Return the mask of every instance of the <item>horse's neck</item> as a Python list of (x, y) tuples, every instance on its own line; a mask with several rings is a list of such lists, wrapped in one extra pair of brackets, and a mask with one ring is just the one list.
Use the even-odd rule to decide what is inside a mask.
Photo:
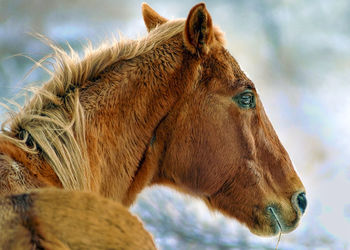
[[(87, 85), (81, 92), (81, 102), (86, 112), (86, 134), (91, 168), (100, 193), (106, 196), (122, 201), (133, 183), (135, 175), (141, 164), (156, 127), (171, 109), (181, 93), (183, 93), (188, 79), (182, 79), (187, 71), (193, 71), (194, 65), (185, 65), (181, 44), (175, 40), (173, 44), (168, 44), (149, 53), (130, 60), (119, 63), (103, 74), (94, 82)], [(148, 184), (146, 180), (142, 185)]]

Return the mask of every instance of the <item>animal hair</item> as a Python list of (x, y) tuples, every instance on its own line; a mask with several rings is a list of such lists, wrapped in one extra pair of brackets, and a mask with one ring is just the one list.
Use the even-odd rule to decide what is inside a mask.
[[(114, 63), (133, 58), (148, 52), (160, 44), (183, 31), (185, 22), (184, 18), (170, 21), (155, 28), (144, 37), (137, 40), (128, 40), (121, 37), (118, 42), (115, 38), (103, 44), (98, 49), (93, 49), (90, 42), (84, 49), (85, 55), (83, 59), (69, 46), (69, 53), (58, 46), (44, 36), (38, 35), (41, 40), (50, 46), (53, 52), (54, 68), (51, 79), (40, 89), (35, 89), (32, 99), (17, 112), (10, 111), (10, 117), (1, 125), (0, 140), (10, 142), (21, 149), (31, 154), (39, 154), (52, 168), (57, 175), (62, 184), (63, 188), (71, 190), (91, 190), (94, 181), (90, 169), (87, 154), (87, 147), (85, 137), (85, 122), (84, 111), (79, 100), (79, 88), (87, 81), (92, 80)], [(37, 66), (46, 69), (39, 60)]]

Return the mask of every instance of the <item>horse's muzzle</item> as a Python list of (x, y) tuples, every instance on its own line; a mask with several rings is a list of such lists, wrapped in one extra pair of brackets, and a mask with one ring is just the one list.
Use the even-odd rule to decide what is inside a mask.
[(304, 191), (300, 191), (302, 192), (297, 192), (292, 196), (291, 200), (292, 206), (296, 213), (296, 218), (291, 221), (286, 220), (285, 217), (282, 212), (281, 207), (276, 204), (271, 205), (267, 207), (267, 211), (271, 219), (272, 223), (273, 230), (275, 234), (279, 233), (279, 232), (283, 233), (287, 233), (293, 231), (297, 226), (301, 217), (305, 212), (307, 205), (307, 201), (306, 196)]

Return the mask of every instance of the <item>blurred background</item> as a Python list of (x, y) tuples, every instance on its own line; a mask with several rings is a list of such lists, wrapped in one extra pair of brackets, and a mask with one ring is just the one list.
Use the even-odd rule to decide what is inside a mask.
[[(350, 90), (350, 0), (239, 0), (229, 1), (207, 0), (207, 5), (214, 22), (226, 33), (227, 47), (256, 86), (269, 117), (288, 152), (306, 188), (309, 206), (300, 226), (293, 233), (283, 235), (278, 249), (350, 249), (350, 99), (345, 93)], [(36, 61), (50, 53), (50, 49), (27, 33), (42, 33), (65, 48), (67, 41), (79, 52), (89, 39), (95, 45), (119, 31), (127, 37), (136, 38), (146, 34), (141, 13), (141, 1), (131, 0), (126, 1), (112, 0), (63, 0), (57, 1), (33, 0), (29, 1), (0, 0), (0, 96), (2, 102), (17, 95), (23, 87), (48, 80), (49, 76), (40, 68), (28, 74), (34, 63), (23, 55), (30, 56)], [(278, 238), (261, 238), (253, 235), (244, 227), (235, 221), (209, 211), (202, 202), (162, 187), (151, 187), (142, 193), (132, 210), (139, 215), (153, 235), (159, 248), (164, 249), (274, 249)], [(149, 4), (162, 15), (168, 18), (186, 17), (190, 8), (198, 1), (186, 0), (171, 1), (149, 0)], [(0, 122), (6, 118), (5, 110), (0, 108)]]

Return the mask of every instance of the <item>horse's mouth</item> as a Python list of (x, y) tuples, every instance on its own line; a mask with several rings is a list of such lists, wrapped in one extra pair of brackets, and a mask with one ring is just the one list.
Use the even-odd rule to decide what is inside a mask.
[(273, 222), (271, 226), (274, 228), (274, 232), (275, 234), (284, 233), (288, 233), (292, 231), (297, 227), (299, 220), (300, 217), (298, 215), (297, 218), (295, 220), (290, 223), (286, 223), (281, 216), (278, 209), (273, 206), (270, 206), (267, 208), (268, 212), (268, 213), (272, 221)]

